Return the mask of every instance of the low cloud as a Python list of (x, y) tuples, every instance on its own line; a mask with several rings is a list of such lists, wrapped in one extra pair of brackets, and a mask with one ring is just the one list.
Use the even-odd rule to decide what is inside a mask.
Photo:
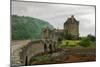
[(84, 36), (88, 34), (93, 34), (94, 36), (95, 32), (95, 10), (94, 6), (85, 6), (73, 5), (57, 4), (44, 3), (28, 2), (24, 2), (12, 1), (12, 7), (11, 5), (12, 10), (12, 14), (15, 14), (21, 16), (28, 16), (37, 18), (47, 21), (56, 28), (60, 27), (58, 28), (63, 29), (63, 25), (64, 23), (67, 19), (69, 17), (72, 15), (75, 15), (75, 17), (80, 23), (79, 29), (80, 33), (80, 36)]

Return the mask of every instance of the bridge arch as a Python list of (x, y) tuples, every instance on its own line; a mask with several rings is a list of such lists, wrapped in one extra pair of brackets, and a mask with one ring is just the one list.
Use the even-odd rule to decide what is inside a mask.
[(45, 42), (47, 46), (47, 52), (50, 52), (49, 44), (50, 45), (51, 43), (52, 47), (52, 51), (53, 51), (57, 50), (55, 49), (56, 45), (55, 47), (53, 46), (57, 44), (55, 44), (56, 42), (52, 40), (35, 40), (37, 41), (32, 41), (30, 42), (26, 45), (21, 48), (22, 51), (20, 53), (20, 61), (22, 65), (25, 65), (26, 61), (26, 56), (27, 58), (27, 64), (29, 64), (30, 59), (37, 54), (45, 52), (44, 45)]

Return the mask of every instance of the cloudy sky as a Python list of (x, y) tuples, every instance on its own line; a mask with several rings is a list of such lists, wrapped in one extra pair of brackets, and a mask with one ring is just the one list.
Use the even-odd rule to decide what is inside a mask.
[(56, 28), (63, 29), (63, 25), (64, 23), (67, 19), (68, 18), (72, 15), (76, 16), (75, 17), (79, 22), (79, 30), (80, 36), (84, 36), (88, 34), (96, 35), (95, 34), (95, 7), (93, 6), (83, 6), (75, 5), (61, 4), (45, 3), (28, 2), (24, 2), (12, 1), (12, 7), (11, 5), (12, 10), (10, 11), (12, 11), (12, 15), (27, 16), (38, 18), (43, 20), (47, 21)]

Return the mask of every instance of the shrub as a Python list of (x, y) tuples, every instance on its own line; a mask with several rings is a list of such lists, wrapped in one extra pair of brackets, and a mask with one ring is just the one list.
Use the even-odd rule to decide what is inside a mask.
[(95, 41), (96, 40), (95, 36), (94, 36), (90, 34), (86, 37), (88, 38), (92, 41)]
[(66, 46), (68, 46), (69, 42), (66, 42)]
[(82, 38), (82, 39), (79, 44), (79, 45), (85, 47), (89, 47), (91, 43), (90, 39), (86, 37), (87, 38)]

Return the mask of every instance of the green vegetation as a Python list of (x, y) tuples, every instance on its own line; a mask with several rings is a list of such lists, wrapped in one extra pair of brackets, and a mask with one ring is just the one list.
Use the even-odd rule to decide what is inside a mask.
[(12, 38), (13, 40), (17, 40), (30, 39), (37, 39), (41, 38), (42, 29), (48, 26), (50, 29), (54, 29), (52, 28), (54, 27), (47, 22), (36, 18), (27, 17), (23, 16), (12, 15), (11, 18), (12, 18), (11, 22), (12, 20)]
[(88, 38), (92, 41), (95, 42), (93, 41), (97, 41), (96, 40), (95, 36), (94, 36), (90, 34), (86, 37)]
[(91, 42), (89, 38), (85, 37), (84, 39), (83, 37), (79, 44), (80, 46), (87, 47), (91, 45)]
[(96, 47), (96, 42), (95, 38), (96, 40), (95, 36), (89, 34), (87, 37), (82, 37), (80, 42), (79, 45), (85, 47)]
[(78, 40), (62, 40), (59, 46), (61, 48), (76, 47), (88, 47), (95, 48), (96, 46), (96, 42), (95, 38), (96, 40), (95, 36), (89, 34), (87, 37), (82, 37)]
[[(30, 63), (34, 62), (32, 61), (40, 62), (44, 62), (51, 61), (52, 60), (51, 55), (52, 54), (45, 54), (47, 55), (42, 55), (34, 56), (31, 58)], [(53, 59), (54, 59), (54, 58), (53, 57)]]
[(80, 40), (63, 40), (61, 44), (58, 46), (63, 48), (70, 47), (74, 47), (79, 46), (79, 44)]

